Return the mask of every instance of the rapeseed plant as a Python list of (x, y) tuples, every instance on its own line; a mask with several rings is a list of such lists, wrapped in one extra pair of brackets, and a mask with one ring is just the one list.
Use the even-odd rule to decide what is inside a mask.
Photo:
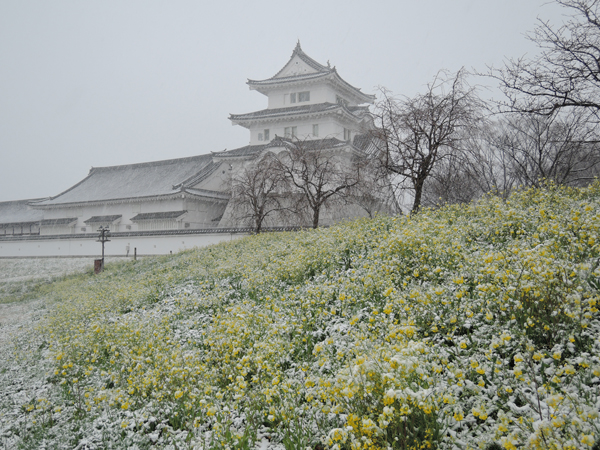
[(600, 439), (600, 326), (598, 311), (600, 280), (600, 184), (580, 189), (551, 186), (517, 192), (506, 200), (490, 196), (470, 205), (453, 205), (407, 217), (383, 217), (346, 223), (327, 229), (263, 235), (171, 256), (109, 266), (103, 275), (57, 283), (48, 315), (40, 328), (14, 348), (23, 355), (12, 364), (33, 364), (48, 376), (39, 377), (32, 396), (22, 399), (16, 394), (0, 406), (3, 431), (12, 444), (28, 447), (53, 446), (98, 448), (121, 447), (255, 448), (267, 442), (277, 448), (381, 449), (470, 448), (590, 448)]

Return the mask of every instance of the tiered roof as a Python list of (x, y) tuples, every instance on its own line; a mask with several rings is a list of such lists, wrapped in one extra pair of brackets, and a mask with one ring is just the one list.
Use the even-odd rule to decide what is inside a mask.
[[(297, 144), (297, 140), (279, 136), (276, 136), (271, 142), (259, 145), (249, 145), (235, 149), (212, 153), (215, 159), (237, 158), (250, 159), (259, 154), (264, 150), (271, 148), (284, 147)], [(350, 143), (336, 138), (323, 138), (321, 139), (313, 139), (300, 142), (302, 146), (305, 150), (315, 149), (332, 148), (346, 146)], [(355, 136), (352, 142), (352, 146), (356, 149), (362, 151), (368, 146), (372, 139), (369, 134), (361, 134)]]
[(309, 115), (312, 117), (319, 114), (348, 114), (356, 117), (361, 118), (368, 113), (368, 106), (347, 106), (340, 104), (325, 102), (324, 103), (312, 104), (298, 106), (279, 108), (266, 109), (244, 114), (231, 114), (230, 118), (234, 123), (238, 123), (254, 121), (258, 121), (266, 119), (272, 120), (280, 118), (301, 118)]
[(280, 87), (319, 81), (326, 81), (335, 85), (339, 89), (352, 97), (357, 104), (367, 103), (371, 103), (375, 100), (375, 96), (363, 93), (360, 89), (353, 86), (341, 78), (337, 72), (336, 68), (329, 65), (325, 66), (319, 63), (307, 55), (302, 49), (299, 42), (298, 42), (288, 62), (273, 76), (267, 79), (261, 80), (254, 80), (248, 79), (247, 83), (250, 88), (267, 95), (270, 90)]
[(348, 106), (326, 102), (324, 103), (312, 104), (281, 108), (266, 109), (254, 112), (243, 114), (231, 114), (230, 119), (233, 123), (247, 127), (251, 126), (253, 123), (270, 122), (279, 120), (286, 121), (292, 118), (295, 119), (311, 118), (330, 115), (344, 116), (353, 120), (362, 119), (368, 112), (368, 107), (358, 106)]

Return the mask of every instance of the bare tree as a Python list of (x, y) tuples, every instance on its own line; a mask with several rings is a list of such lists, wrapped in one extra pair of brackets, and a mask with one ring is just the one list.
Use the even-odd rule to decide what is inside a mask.
[(510, 157), (498, 148), (498, 143), (502, 141), (497, 138), (501, 133), (501, 128), (498, 122), (490, 122), (488, 121), (477, 129), (464, 144), (464, 147), (468, 161), (468, 170), (471, 175), (472, 179), (477, 185), (481, 194), (491, 192), (506, 199), (517, 182), (511, 168)]
[(426, 183), (423, 191), (422, 204), (426, 206), (440, 206), (445, 204), (464, 203), (468, 203), (483, 194), (479, 179), (479, 175), (476, 170), (476, 160), (472, 159), (467, 152), (462, 151), (460, 152), (450, 153), (447, 157), (439, 161), (438, 165), (433, 169)]
[(310, 225), (314, 228), (318, 228), (322, 209), (326, 206), (333, 206), (334, 202), (340, 200), (343, 194), (358, 183), (360, 179), (360, 166), (347, 143), (334, 139), (308, 140), (288, 140), (280, 138), (282, 146), (287, 149), (277, 157), (278, 172), (287, 180), (292, 198), (297, 199), (296, 208), (296, 213), (301, 214), (308, 211)]
[(600, 19), (599, 12), (600, 2), (596, 0), (556, 0), (557, 3), (568, 9), (571, 14), (570, 19), (557, 29), (547, 21), (540, 20), (536, 29), (527, 37), (541, 49), (541, 54), (530, 61), (524, 58), (508, 60), (502, 69), (491, 69), (489, 75), (500, 81), (500, 87), (508, 98), (508, 103), (504, 105), (509, 111), (530, 112), (548, 115), (558, 110), (568, 108), (586, 109), (593, 113), (597, 122), (600, 109)]
[(374, 115), (376, 128), (372, 132), (378, 143), (380, 164), (397, 182), (396, 186), (401, 188), (408, 183), (413, 192), (414, 198), (411, 212), (417, 212), (420, 206), (425, 182), (439, 162), (453, 153), (461, 151), (461, 143), (480, 120), (480, 103), (473, 88), (466, 83), (466, 71), (462, 70), (452, 76), (442, 72), (438, 73), (433, 82), (427, 86), (427, 91), (412, 98), (395, 98), (387, 90), (382, 90), (382, 100), (377, 103)]
[(600, 165), (600, 154), (595, 144), (596, 138), (594, 127), (589, 124), (588, 115), (576, 110), (545, 116), (523, 113), (513, 113), (502, 118), (497, 124), (497, 129), (490, 136), (490, 142), (502, 157), (513, 183), (528, 186), (537, 186), (545, 180), (551, 180), (559, 184), (581, 185), (589, 183), (597, 173), (597, 169)]
[(283, 174), (278, 170), (279, 164), (269, 153), (250, 161), (248, 165), (237, 172), (231, 179), (232, 208), (233, 214), (238, 221), (245, 222), (251, 225), (255, 233), (260, 233), (267, 217), (283, 210), (281, 199), (281, 190), (284, 189), (285, 181)]
[(401, 212), (390, 178), (379, 162), (377, 155), (377, 147), (372, 143), (373, 139), (369, 134), (360, 136), (370, 140), (371, 141), (368, 147), (359, 158), (360, 172), (359, 182), (347, 191), (347, 195), (344, 196), (346, 203), (357, 206), (371, 218), (379, 213), (395, 215)]

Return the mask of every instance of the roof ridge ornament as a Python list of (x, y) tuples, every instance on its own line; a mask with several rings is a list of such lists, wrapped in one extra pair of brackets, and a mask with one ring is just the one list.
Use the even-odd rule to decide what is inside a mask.
[(301, 45), (300, 46), (300, 41), (298, 38), (296, 46), (294, 50), (294, 53), (301, 52), (302, 52)]

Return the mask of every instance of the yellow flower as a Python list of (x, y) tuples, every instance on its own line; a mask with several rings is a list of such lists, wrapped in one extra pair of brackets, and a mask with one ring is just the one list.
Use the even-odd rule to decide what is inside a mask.
[(590, 434), (586, 435), (582, 435), (581, 440), (580, 440), (582, 444), (589, 446), (593, 446), (594, 444), (594, 436)]

